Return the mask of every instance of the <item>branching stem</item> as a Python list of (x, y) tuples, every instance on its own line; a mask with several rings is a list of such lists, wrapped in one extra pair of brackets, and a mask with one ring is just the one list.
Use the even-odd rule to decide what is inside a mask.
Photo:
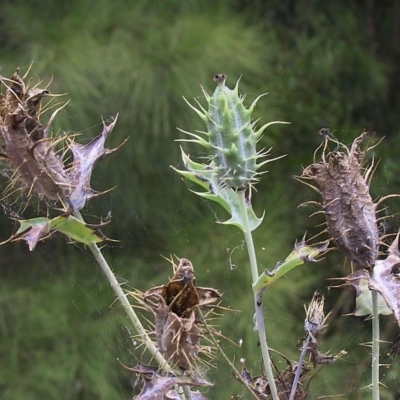
[[(173, 373), (173, 369), (172, 369), (149, 336), (146, 330), (143, 326), (134, 309), (131, 305), (125, 293), (122, 289), (110, 267), (105, 259), (98, 246), (94, 243), (88, 245), (88, 247), (92, 253), (97, 263), (105, 275), (118, 299), (123, 308), (136, 331), (147, 348), (155, 359), (162, 370), (167, 373)], [(72, 214), (79, 220), (84, 221), (80, 212), (76, 210)], [(180, 394), (181, 400), (189, 400), (189, 398), (184, 394)]]
[[(256, 328), (258, 332), (264, 367), (267, 377), (271, 393), (273, 400), (279, 400), (272, 367), (272, 363), (270, 357), (265, 328), (265, 324), (262, 306), (262, 291), (254, 294), (255, 313), (256, 323)], [(259, 276), (255, 249), (249, 222), (247, 210), (247, 201), (245, 191), (239, 192), (240, 204), (240, 209), (242, 216), (244, 234), (249, 257), (252, 279), (252, 283), (256, 282)]]

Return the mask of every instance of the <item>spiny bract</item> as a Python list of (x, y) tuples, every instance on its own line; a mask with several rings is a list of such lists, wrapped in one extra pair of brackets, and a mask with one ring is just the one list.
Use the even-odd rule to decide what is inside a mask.
[(266, 127), (273, 123), (268, 123), (255, 131), (255, 122), (251, 122), (251, 115), (260, 96), (247, 109), (243, 103), (244, 98), (238, 95), (238, 81), (233, 91), (225, 85), (226, 75), (218, 74), (214, 76), (217, 86), (211, 97), (203, 90), (208, 106), (208, 111), (198, 102), (199, 109), (189, 104), (192, 109), (200, 116), (207, 126), (207, 131), (202, 133), (204, 137), (189, 132), (185, 132), (195, 139), (185, 141), (198, 143), (208, 150), (211, 162), (209, 166), (214, 169), (221, 182), (229, 187), (237, 189), (244, 188), (256, 182), (259, 168), (270, 160), (258, 163), (258, 159), (266, 156), (268, 152), (257, 152), (256, 145)]

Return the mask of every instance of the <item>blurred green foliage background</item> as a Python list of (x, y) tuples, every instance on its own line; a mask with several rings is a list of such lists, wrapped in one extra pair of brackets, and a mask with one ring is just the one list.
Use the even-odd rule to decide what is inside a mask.
[[(291, 125), (270, 127), (260, 142), (260, 147), (273, 147), (272, 156), (288, 155), (271, 165), (252, 197), (259, 216), (265, 211), (264, 224), (254, 233), (260, 268), (271, 268), (289, 253), (296, 239), (319, 232), (319, 218), (307, 218), (312, 210), (297, 207), (303, 202), (317, 197), (294, 179), (311, 160), (320, 140), (317, 131), (327, 126), (346, 144), (365, 129), (385, 139), (374, 154), (380, 161), (372, 188), (374, 196), (400, 192), (398, 172), (400, 88), (400, 2), (374, 0), (322, 2), (314, 0), (252, 0), (212, 1), (88, 0), (0, 0), (0, 73), (8, 78), (18, 66), (24, 74), (32, 62), (31, 77), (52, 83), (50, 89), (72, 101), (56, 120), (55, 132), (80, 132), (87, 140), (101, 132), (101, 117), (107, 120), (119, 113), (118, 124), (107, 145), (113, 148), (129, 136), (129, 141), (116, 155), (101, 162), (96, 169), (93, 187), (101, 191), (116, 186), (115, 190), (91, 202), (84, 211), (86, 221), (97, 222), (112, 217), (103, 232), (114, 240), (103, 251), (125, 288), (145, 290), (166, 281), (173, 271), (163, 256), (175, 255), (192, 260), (200, 286), (214, 286), (224, 293), (224, 304), (242, 312), (228, 314), (221, 319), (221, 329), (233, 343), (222, 343), (225, 350), (240, 369), (239, 358), (244, 358), (254, 374), (260, 373), (260, 355), (253, 327), (250, 273), (241, 235), (235, 228), (215, 225), (215, 218), (224, 219), (221, 210), (191, 194), (184, 182), (170, 169), (170, 165), (182, 167), (177, 140), (184, 135), (175, 128), (193, 131), (204, 127), (182, 99), (204, 101), (200, 86), (213, 93), (212, 75), (225, 72), (230, 87), (241, 77), (241, 89), (250, 104), (260, 93), (270, 93), (257, 104), (256, 117), (263, 123), (273, 120), (290, 121)], [(23, 244), (8, 244), (0, 249), (0, 400), (69, 399), (131, 399), (141, 386), (119, 361), (131, 367), (144, 356), (132, 339), (133, 332), (100, 271), (84, 248), (55, 237), (30, 254)], [(359, 345), (370, 340), (370, 322), (344, 315), (354, 307), (352, 290), (328, 290), (328, 278), (343, 277), (350, 271), (339, 254), (332, 253), (321, 264), (304, 266), (277, 284), (264, 297), (271, 346), (294, 360), (299, 356), (298, 344), (303, 334), (304, 305), (316, 289), (327, 295), (326, 306), (333, 311), (330, 324), (320, 344), (322, 351), (347, 349), (347, 356), (320, 372), (310, 384), (310, 398), (341, 394), (347, 399), (369, 399), (369, 347)], [(391, 317), (382, 317), (383, 361), (392, 365), (382, 368), (382, 399), (400, 399), (399, 361), (386, 355), (397, 340), (398, 328)], [(218, 359), (208, 375), (216, 384), (208, 393), (210, 399), (247, 398), (224, 361)], [(385, 203), (385, 214), (394, 216), (384, 224), (387, 233), (399, 230), (398, 199)], [(2, 213), (0, 231), (4, 241), (16, 227)], [(24, 205), (2, 203), (18, 214)], [(284, 359), (276, 356), (278, 368), (286, 368)], [(201, 150), (190, 147), (191, 155)], [(242, 347), (233, 345), (243, 339)]]

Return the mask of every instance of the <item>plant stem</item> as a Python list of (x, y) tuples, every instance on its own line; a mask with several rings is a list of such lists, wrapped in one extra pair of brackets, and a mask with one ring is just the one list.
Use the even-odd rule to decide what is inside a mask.
[(308, 332), (306, 339), (304, 340), (302, 349), (299, 361), (297, 366), (295, 375), (292, 386), (290, 395), (289, 400), (295, 400), (295, 398), (297, 390), (298, 382), (299, 382), (301, 373), (303, 369), (303, 365), (304, 361), (308, 348), (308, 346), (311, 340), (311, 336)]
[[(147, 348), (156, 360), (160, 368), (167, 373), (173, 373), (173, 369), (172, 369), (151, 339), (148, 334), (130, 303), (125, 293), (122, 289), (110, 267), (105, 259), (98, 246), (94, 243), (88, 245), (88, 247), (92, 253), (97, 263), (105, 275), (124, 310), (132, 324)], [(81, 214), (77, 209), (72, 214), (79, 220), (84, 221)], [(191, 400), (185, 394), (179, 393), (180, 398), (183, 400)], [(184, 390), (188, 390), (186, 387)]]
[[(269, 350), (266, 335), (264, 317), (262, 307), (262, 292), (254, 293), (254, 298), (256, 321), (256, 328), (258, 332), (264, 367), (267, 377), (271, 393), (273, 400), (279, 400), (273, 372), (271, 359), (269, 354)], [(238, 193), (240, 201), (240, 210), (242, 215), (244, 234), (249, 257), (253, 285), (257, 280), (259, 275), (258, 271), (256, 254), (250, 226), (247, 211), (247, 202), (245, 192), (244, 190)]]
[(378, 292), (374, 290), (371, 291), (372, 299), (372, 396), (373, 400), (380, 400), (379, 387), (379, 350), (379, 340), (380, 342), (379, 333), (379, 322), (378, 299)]

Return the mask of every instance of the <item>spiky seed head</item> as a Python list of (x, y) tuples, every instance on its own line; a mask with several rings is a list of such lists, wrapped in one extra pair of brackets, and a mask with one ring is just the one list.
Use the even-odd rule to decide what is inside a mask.
[(324, 296), (316, 292), (315, 292), (311, 301), (306, 311), (306, 316), (304, 325), (305, 331), (313, 336), (315, 336), (324, 328), (327, 317), (325, 317), (324, 310)]
[(310, 165), (303, 171), (302, 178), (312, 180), (317, 183), (317, 189), (323, 197), (322, 207), (325, 214), (328, 231), (336, 246), (353, 264), (357, 268), (373, 268), (378, 255), (379, 235), (376, 214), (376, 205), (372, 200), (369, 190), (369, 178), (370, 168), (363, 174), (362, 161), (368, 149), (361, 151), (361, 145), (366, 136), (365, 132), (354, 140), (350, 149), (339, 142), (339, 149), (328, 153), (324, 150), (321, 160)]

